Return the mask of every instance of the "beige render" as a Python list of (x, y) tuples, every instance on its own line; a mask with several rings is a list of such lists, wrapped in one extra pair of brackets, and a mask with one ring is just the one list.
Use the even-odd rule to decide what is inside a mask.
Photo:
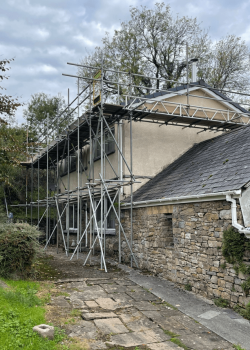
[[(218, 136), (221, 133), (207, 132), (198, 133), (200, 129), (185, 127), (168, 125), (159, 127), (159, 124), (139, 122), (132, 122), (133, 173), (137, 177), (148, 177), (148, 179), (137, 179), (140, 183), (133, 184), (133, 192), (141, 186), (180, 156), (196, 143)], [(221, 120), (226, 117), (231, 117), (241, 112), (225, 101), (217, 101), (221, 98), (204, 88), (191, 88), (189, 94), (205, 98), (189, 96), (190, 114), (195, 111), (196, 106), (206, 107), (203, 112), (201, 107), (196, 113), (196, 116), (207, 118), (213, 118)], [(122, 121), (122, 153), (130, 167), (130, 124), (126, 121)], [(180, 104), (184, 107), (187, 103), (187, 99), (182, 90), (182, 95), (169, 95), (168, 98), (164, 98), (164, 104), (170, 113)], [(118, 161), (119, 153), (116, 146), (115, 152), (107, 156), (118, 174)], [(105, 175), (106, 179), (111, 179), (116, 177), (107, 160), (105, 162)], [(70, 173), (70, 190), (77, 189), (77, 171)], [(94, 178), (98, 180), (101, 167), (101, 160), (94, 161)], [(85, 147), (83, 151), (82, 163), (87, 166), (89, 158), (89, 147)], [(86, 174), (83, 171), (80, 181), (80, 186), (84, 186), (88, 182), (87, 177), (89, 170), (89, 165)], [(131, 175), (130, 174), (124, 162), (122, 162), (122, 171), (123, 177)], [(123, 190), (124, 197), (130, 195), (130, 186), (126, 186)], [(67, 175), (62, 178), (63, 183), (67, 185)], [(144, 108), (146, 104), (152, 109), (152, 104), (147, 102), (140, 108)], [(115, 125), (115, 136), (117, 140), (117, 125)], [(61, 193), (65, 192), (61, 184)], [(158, 115), (157, 120), (161, 120)], [(158, 104), (157, 109), (161, 108)]]

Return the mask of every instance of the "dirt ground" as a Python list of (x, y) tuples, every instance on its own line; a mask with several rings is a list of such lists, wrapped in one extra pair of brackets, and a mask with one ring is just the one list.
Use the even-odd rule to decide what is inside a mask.
[(83, 264), (87, 254), (79, 254), (79, 259), (77, 259), (75, 255), (71, 261), (69, 260), (73, 253), (70, 253), (68, 258), (63, 250), (59, 249), (58, 255), (55, 247), (49, 247), (46, 251), (46, 255), (48, 259), (49, 265), (53, 270), (58, 271), (56, 275), (52, 273), (53, 279), (70, 278), (95, 278), (102, 277), (109, 278), (125, 276), (127, 273), (121, 270), (115, 265), (106, 262), (108, 272), (105, 272), (104, 269), (101, 269), (99, 256), (91, 256), (87, 262), (87, 263), (84, 267)]

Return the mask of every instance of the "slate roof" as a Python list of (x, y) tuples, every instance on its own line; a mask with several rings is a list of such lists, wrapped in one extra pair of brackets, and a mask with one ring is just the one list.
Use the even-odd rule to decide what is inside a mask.
[(250, 125), (238, 128), (230, 132), (200, 143), (196, 144), (171, 164), (135, 192), (133, 198), (134, 202), (191, 195), (195, 195), (220, 192), (239, 189), (247, 183), (250, 179)]
[[(194, 82), (190, 84), (189, 85), (190, 88), (195, 87), (205, 88), (208, 89), (214, 93), (219, 96), (220, 99), (223, 99), (244, 113), (245, 113), (249, 114), (250, 112), (245, 109), (222, 93), (220, 92), (216, 89), (207, 84), (204, 80), (200, 79), (198, 82)], [(172, 92), (176, 92), (188, 89), (186, 83), (185, 85), (181, 85), (173, 88), (169, 88), (167, 91), (169, 92), (163, 91), (161, 91), (150, 94), (143, 96), (145, 98), (156, 98), (160, 96), (165, 96), (166, 98), (168, 94)], [(134, 101), (134, 103), (139, 103), (140, 99)], [(132, 100), (128, 101), (132, 103)], [(120, 103), (123, 104), (125, 103)]]

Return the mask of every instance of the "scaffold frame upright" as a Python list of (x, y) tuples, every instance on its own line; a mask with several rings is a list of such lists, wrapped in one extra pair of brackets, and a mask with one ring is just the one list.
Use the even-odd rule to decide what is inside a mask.
[[(84, 266), (94, 252), (97, 245), (100, 250), (100, 265), (107, 273), (106, 258), (106, 231), (108, 215), (112, 211), (116, 220), (116, 230), (118, 234), (118, 256), (120, 264), (122, 260), (122, 240), (124, 240), (130, 252), (130, 265), (139, 267), (133, 249), (133, 185), (138, 182), (133, 172), (133, 121), (152, 123), (160, 126), (175, 125), (185, 128), (196, 128), (201, 131), (227, 131), (250, 123), (250, 114), (244, 111), (218, 109), (196, 105), (190, 105), (190, 97), (202, 98), (193, 92), (192, 87), (198, 86), (189, 82), (188, 73), (186, 82), (168, 81), (175, 85), (182, 84), (186, 90), (185, 95), (187, 99), (186, 103), (164, 101), (156, 97), (134, 95), (133, 89), (140, 86), (133, 84), (132, 76), (143, 76), (138, 74), (105, 68), (102, 57), (98, 75), (95, 74), (97, 67), (68, 63), (70, 65), (79, 66), (89, 70), (88, 76), (82, 76), (63, 74), (65, 76), (76, 78), (77, 84), (77, 96), (70, 102), (68, 89), (68, 104), (66, 109), (54, 119), (54, 129), (49, 124), (49, 120), (47, 116), (47, 130), (45, 139), (38, 140), (39, 147), (36, 153), (32, 147), (30, 159), (22, 164), (31, 170), (32, 177), (31, 186), (31, 203), (27, 204), (27, 188), (26, 192), (26, 213), (29, 206), (32, 216), (33, 207), (38, 207), (37, 229), (46, 214), (46, 243), (44, 249), (48, 247), (52, 238), (56, 232), (57, 251), (58, 253), (60, 236), (67, 257), (72, 249), (71, 261), (75, 255), (78, 260), (83, 244), (87, 253), (84, 262)], [(125, 231), (121, 222), (121, 206), (122, 192), (125, 185), (130, 187), (130, 233)], [(76, 205), (76, 243), (73, 250), (70, 244), (70, 205)], [(125, 122), (129, 123), (129, 134), (130, 146), (129, 161), (126, 160), (123, 150), (122, 127)], [(105, 141), (107, 135), (113, 139), (117, 152), (117, 169), (112, 163), (105, 147)], [(104, 101), (104, 82), (117, 87), (117, 103)], [(76, 111), (77, 117), (63, 132), (59, 133), (59, 119), (64, 112), (68, 116)], [(77, 188), (70, 188), (70, 158), (73, 153), (77, 160), (76, 170)], [(46, 169), (46, 198), (41, 200), (39, 190), (40, 183), (39, 178), (40, 169)], [(64, 184), (60, 174), (60, 162), (67, 158), (67, 185)], [(33, 200), (33, 184), (34, 168), (37, 168), (38, 183), (37, 200)], [(55, 186), (54, 193), (50, 197), (49, 178), (49, 173), (54, 170)], [(100, 150), (100, 171), (96, 173), (95, 157), (97, 146)], [(106, 79), (104, 73), (108, 71), (114, 72), (118, 79), (114, 81)], [(88, 167), (83, 166), (82, 149), (87, 149), (88, 161)], [(50, 217), (51, 207), (58, 213), (52, 229)], [(158, 89), (162, 93), (179, 96), (179, 91)], [(123, 96), (124, 103), (120, 104), (120, 90), (124, 86), (127, 92)], [(98, 82), (100, 89), (97, 103), (95, 103), (94, 94)], [(106, 168), (107, 163), (112, 170), (114, 177), (108, 178)], [(123, 166), (130, 176), (123, 177)], [(86, 84), (80, 92), (81, 78)], [(158, 91), (154, 88), (147, 87), (147, 91)], [(81, 113), (81, 107), (85, 102), (85, 111)], [(121, 75), (126, 75), (126, 81), (120, 79)], [(83, 173), (88, 180), (83, 184)], [(66, 218), (65, 224), (61, 221), (65, 214)], [(115, 125), (116, 129), (115, 133), (110, 129)], [(41, 207), (45, 209), (40, 218)], [(60, 192), (61, 184), (64, 188), (64, 192)], [(75, 101), (77, 106), (70, 110)], [(100, 217), (98, 222), (97, 213), (99, 209)], [(40, 147), (46, 140), (46, 147)], [(110, 206), (107, 210), (107, 200)]]

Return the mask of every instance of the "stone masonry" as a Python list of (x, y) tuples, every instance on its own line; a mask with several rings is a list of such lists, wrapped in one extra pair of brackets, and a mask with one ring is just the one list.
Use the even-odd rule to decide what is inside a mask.
[[(245, 279), (244, 274), (237, 275), (232, 266), (228, 262), (224, 268), (225, 261), (221, 251), (223, 231), (231, 226), (231, 208), (230, 203), (223, 201), (213, 201), (178, 205), (141, 208), (133, 209), (133, 227), (134, 237), (133, 250), (141, 269), (146, 269), (158, 275), (173, 281), (181, 286), (188, 284), (192, 285), (192, 291), (208, 298), (212, 299), (220, 297), (229, 301), (231, 306), (238, 304), (245, 305), (250, 299), (244, 295), (241, 286)], [(122, 222), (125, 232), (130, 233), (130, 210), (122, 210)], [(130, 253), (124, 238), (122, 244), (122, 261), (127, 263), (130, 259)], [(117, 252), (117, 236), (106, 240), (109, 251)], [(238, 207), (238, 221), (242, 224), (242, 216)]]

